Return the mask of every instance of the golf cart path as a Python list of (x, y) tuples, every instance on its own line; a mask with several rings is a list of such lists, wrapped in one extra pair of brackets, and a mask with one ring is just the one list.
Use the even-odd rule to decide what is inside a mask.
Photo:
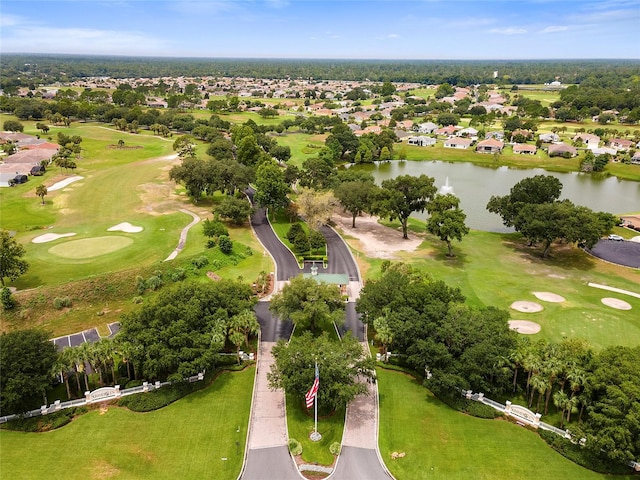
[(178, 210), (193, 217), (193, 219), (187, 226), (182, 229), (177, 247), (174, 250), (164, 261), (169, 261), (175, 259), (179, 253), (183, 250), (186, 242), (188, 231), (195, 225), (200, 221), (200, 217), (196, 214), (188, 210), (184, 209)]

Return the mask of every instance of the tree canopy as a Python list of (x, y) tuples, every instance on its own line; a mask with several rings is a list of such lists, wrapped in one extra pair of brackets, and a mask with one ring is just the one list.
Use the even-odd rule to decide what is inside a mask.
[(397, 219), (401, 222), (404, 240), (408, 238), (408, 227), (407, 222), (409, 217), (413, 212), (424, 211), (429, 201), (433, 198), (438, 189), (434, 186), (434, 178), (423, 174), (418, 177), (407, 175), (399, 176), (393, 179), (384, 180), (382, 183), (382, 189), (378, 199), (374, 206), (374, 211), (392, 220)]
[(0, 336), (0, 408), (4, 415), (11, 413), (21, 413), (42, 404), (44, 394), (51, 381), (53, 366), (57, 356), (55, 345), (49, 339), (47, 333), (40, 330), (31, 329), (6, 333)]
[(0, 230), (0, 283), (4, 286), (6, 277), (13, 281), (28, 270), (29, 264), (21, 258), (26, 254), (24, 247), (20, 244), (5, 230)]
[(122, 327), (119, 335), (123, 342), (128, 342), (132, 347), (132, 358), (145, 378), (152, 380), (180, 380), (214, 366), (216, 354), (221, 351), (224, 345), (228, 328), (233, 317), (251, 308), (254, 302), (250, 286), (236, 281), (223, 280), (215, 283), (202, 283), (186, 282), (178, 284), (169, 289), (162, 291), (155, 301), (144, 305), (141, 310), (124, 315), (122, 319)]
[(275, 361), (268, 375), (269, 384), (272, 389), (282, 388), (296, 397), (300, 402), (304, 402), (304, 396), (313, 383), (315, 372), (315, 362), (318, 364), (320, 385), (317, 394), (319, 411), (329, 412), (345, 406), (358, 395), (368, 392), (365, 384), (357, 380), (359, 376), (371, 379), (374, 375), (374, 360), (366, 354), (356, 338), (349, 334), (339, 340), (330, 338), (329, 334), (325, 333), (318, 337), (314, 337), (311, 332), (305, 332), (300, 335), (296, 335), (287, 343), (281, 339), (272, 351)]
[(319, 283), (313, 278), (306, 278), (302, 276), (296, 276), (277, 294), (273, 297), (270, 306), (271, 311), (282, 318), (293, 322), (297, 330), (308, 329), (317, 333), (324, 329), (332, 329), (334, 323), (338, 325), (344, 323), (345, 308), (337, 286), (324, 283)]
[(469, 229), (465, 224), (466, 215), (459, 207), (459, 200), (454, 194), (447, 194), (445, 195), (436, 195), (433, 200), (427, 204), (427, 210), (430, 216), (427, 222), (427, 231), (439, 237), (442, 241), (446, 242), (448, 249), (448, 256), (453, 256), (451, 241), (453, 239), (461, 241), (463, 236), (469, 233)]

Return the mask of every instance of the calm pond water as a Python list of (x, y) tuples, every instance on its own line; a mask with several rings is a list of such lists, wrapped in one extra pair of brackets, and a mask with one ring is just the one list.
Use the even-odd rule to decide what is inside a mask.
[[(600, 179), (584, 173), (561, 173), (549, 172), (543, 169), (517, 169), (505, 167), (492, 168), (466, 163), (435, 161), (394, 161), (390, 162), (365, 165), (359, 165), (355, 168), (371, 173), (379, 185), (383, 180), (402, 175), (418, 176), (423, 173), (435, 179), (435, 185), (440, 189), (448, 179), (448, 183), (453, 189), (453, 193), (460, 199), (461, 207), (467, 215), (467, 225), (473, 229), (496, 232), (507, 232), (512, 231), (503, 225), (499, 216), (488, 212), (485, 207), (492, 195), (507, 195), (514, 184), (525, 178), (541, 174), (556, 176), (563, 184), (561, 199), (569, 199), (575, 204), (585, 206), (595, 211), (604, 211), (616, 214), (621, 214), (640, 211), (640, 182), (620, 180), (614, 177)], [(411, 215), (421, 219), (426, 219), (426, 213)]]

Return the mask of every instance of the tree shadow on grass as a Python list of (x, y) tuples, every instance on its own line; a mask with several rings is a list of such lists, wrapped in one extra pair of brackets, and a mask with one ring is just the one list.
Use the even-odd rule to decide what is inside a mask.
[(539, 245), (528, 246), (526, 240), (522, 237), (511, 234), (500, 235), (503, 245), (509, 249), (523, 260), (528, 261), (536, 265), (542, 265), (567, 270), (589, 271), (594, 269), (596, 264), (596, 260), (581, 249), (576, 247), (571, 244), (556, 242), (552, 244), (550, 252), (547, 258), (542, 257), (543, 247)]

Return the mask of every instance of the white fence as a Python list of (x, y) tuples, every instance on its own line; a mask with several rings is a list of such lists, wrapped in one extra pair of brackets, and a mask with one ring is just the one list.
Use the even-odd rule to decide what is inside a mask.
[[(485, 397), (483, 393), (474, 393), (470, 390), (466, 391), (462, 389), (463, 396), (468, 399), (480, 402), (486, 405), (490, 406), (504, 414), (515, 419), (518, 424), (527, 425), (549, 431), (575, 442), (575, 437), (567, 430), (563, 430), (548, 424), (544, 422), (540, 421), (541, 413), (535, 413), (528, 409), (522, 406), (513, 404), (508, 400), (505, 405)], [(586, 439), (579, 439), (580, 445), (584, 445)]]
[[(49, 414), (65, 409), (75, 407), (117, 399), (122, 397), (139, 393), (147, 393), (173, 383), (156, 381), (155, 383), (144, 382), (141, 386), (120, 390), (120, 386), (110, 387), (103, 387), (91, 392), (87, 391), (84, 398), (72, 400), (64, 402), (57, 400), (52, 404), (48, 406), (44, 405), (38, 409), (32, 410), (22, 414), (14, 414), (0, 417), (0, 424), (19, 418), (27, 418)], [(204, 372), (184, 379), (191, 383), (204, 380)]]

